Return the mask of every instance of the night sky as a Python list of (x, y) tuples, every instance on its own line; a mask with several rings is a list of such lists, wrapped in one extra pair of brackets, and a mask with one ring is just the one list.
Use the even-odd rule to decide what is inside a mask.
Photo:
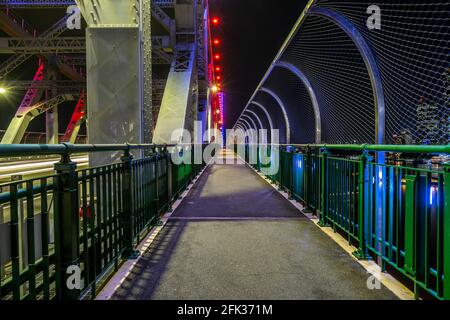
[(265, 0), (209, 0), (211, 16), (217, 15), (221, 20), (220, 26), (222, 45), (223, 66), (225, 101), (225, 125), (228, 129), (233, 126), (237, 118), (256, 88), (305, 6), (308, 0), (285, 0), (281, 1)]

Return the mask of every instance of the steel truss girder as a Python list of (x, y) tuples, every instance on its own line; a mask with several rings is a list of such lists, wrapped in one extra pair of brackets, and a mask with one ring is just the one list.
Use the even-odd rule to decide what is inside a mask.
[[(195, 44), (178, 46), (174, 55), (175, 57), (167, 80), (157, 121), (155, 131), (153, 143), (171, 143), (172, 133), (177, 129), (189, 129), (193, 124), (194, 117), (191, 114), (197, 110), (191, 110), (193, 101), (197, 99), (198, 92), (194, 90), (197, 79), (194, 74), (196, 63), (196, 55)], [(177, 139), (179, 143), (181, 139), (181, 131), (180, 135)]]
[(8, 89), (21, 90), (27, 90), (31, 87), (39, 89), (46, 89), (57, 88), (59, 92), (61, 89), (65, 93), (71, 92), (75, 90), (75, 91), (79, 91), (86, 87), (86, 81), (58, 80), (43, 80), (38, 82), (31, 80), (16, 80), (14, 81), (8, 81), (4, 83), (0, 82), (0, 86)]
[[(30, 55), (54, 53), (85, 53), (86, 50), (85, 37), (61, 37), (55, 38), (37, 37), (35, 38), (0, 38), (0, 54), (26, 54)], [(163, 49), (170, 48), (170, 36), (154, 36), (152, 39), (152, 44), (154, 48)]]
[(5, 134), (2, 139), (1, 144), (15, 144), (20, 143), (27, 128), (29, 124), (34, 118), (43, 113), (47, 111), (57, 107), (61, 103), (67, 101), (71, 101), (75, 100), (77, 95), (59, 95), (46, 101), (40, 102), (29, 107), (25, 110), (19, 110), (15, 116), (12, 120)]
[(170, 34), (175, 34), (175, 24), (173, 20), (164, 12), (160, 6), (156, 5), (152, 5), (151, 7), (152, 15), (155, 19), (155, 20), (159, 22), (161, 26), (163, 26), (166, 31)]
[[(30, 58), (33, 55), (27, 54), (19, 54), (10, 57), (0, 65), (0, 79), (4, 78), (8, 74)], [(65, 16), (41, 34), (40, 37), (56, 37), (66, 30), (66, 26), (67, 16)], [(29, 34), (26, 36), (30, 37), (33, 35)]]
[[(77, 3), (73, 0), (42, 0), (38, 1), (34, 0), (22, 0), (18, 1), (4, 0), (0, 0), (0, 6), (4, 6), (13, 9), (37, 9), (60, 8), (65, 8), (71, 5), (75, 5)], [(169, 8), (174, 6), (174, 0), (152, 0), (152, 4), (156, 5), (162, 8)]]
[(86, 119), (87, 106), (86, 99), (86, 95), (84, 89), (80, 94), (79, 99), (73, 113), (64, 135), (61, 142), (75, 143), (81, 126)]
[(85, 38), (83, 37), (64, 37), (54, 38), (39, 37), (35, 38), (0, 38), (0, 53), (7, 54), (15, 54), (19, 53), (36, 54), (61, 53), (82, 53), (86, 51)]

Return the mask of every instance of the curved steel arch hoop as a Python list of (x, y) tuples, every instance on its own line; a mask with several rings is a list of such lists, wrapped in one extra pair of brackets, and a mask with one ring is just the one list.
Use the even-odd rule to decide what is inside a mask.
[(256, 130), (260, 129), (259, 128), (254, 120), (247, 114), (243, 114), (241, 117), (241, 118), (245, 118), (245, 119), (249, 120), (255, 129)]
[(258, 127), (256, 124), (256, 123), (249, 115), (244, 113), (244, 114), (241, 115), (241, 118), (245, 118), (245, 119), (250, 121), (253, 125), (256, 131), (256, 136), (257, 142), (259, 142)]
[(360, 53), (368, 70), (372, 88), (375, 105), (376, 118), (375, 121), (375, 137), (375, 143), (380, 144), (385, 144), (385, 100), (381, 74), (374, 55), (371, 49), (361, 34), (351, 22), (344, 16), (330, 9), (318, 7), (312, 7), (307, 13), (307, 15), (320, 16), (326, 18), (336, 24), (340, 28), (349, 36), (356, 46)]
[(253, 101), (249, 104), (252, 104), (258, 107), (263, 111), (267, 118), (269, 123), (270, 128), (271, 132), (274, 128), (272, 119), (269, 113), (265, 107), (260, 103), (256, 101)]
[(241, 123), (242, 121), (245, 125), (246, 123), (247, 130), (253, 130), (251, 129), (256, 130), (258, 129), (252, 128), (252, 126), (250, 124), (246, 119), (242, 119), (242, 116), (240, 119)]
[(319, 144), (321, 143), (321, 117), (319, 105), (317, 97), (312, 85), (309, 80), (303, 72), (295, 66), (290, 63), (283, 61), (278, 61), (274, 66), (285, 69), (289, 71), (295, 75), (300, 79), (307, 89), (313, 106), (313, 110), (315, 115), (315, 125), (316, 129), (315, 134), (315, 142)]
[(273, 91), (265, 87), (262, 87), (258, 90), (268, 94), (274, 98), (279, 106), (281, 108), (286, 125), (286, 144), (289, 144), (290, 142), (290, 125), (289, 120), (286, 109), (283, 102), (281, 100), (277, 94)]
[(260, 130), (261, 129), (264, 129), (264, 127), (261, 120), (258, 115), (254, 112), (250, 110), (245, 110), (243, 114), (243, 116), (245, 115), (250, 116), (250, 115), (254, 117), (259, 125)]
[[(258, 129), (254, 129), (252, 127), (249, 122), (245, 119), (242, 119), (242, 115), (241, 118), (238, 120), (247, 126), (244, 126), (248, 129), (245, 131), (253, 132), (250, 130), (253, 130), (251, 129), (256, 130)], [(255, 137), (251, 137), (252, 139)]]
[(262, 135), (262, 130), (264, 130), (265, 129), (259, 116), (253, 111), (248, 109), (244, 111), (243, 115), (245, 115), (245, 113), (248, 113), (254, 116), (257, 120), (260, 126), (261, 131), (260, 131), (258, 135), (258, 139), (264, 137), (264, 142), (267, 142), (267, 135), (263, 136)]
[(240, 120), (236, 123), (236, 128), (242, 130), (245, 137), (245, 132), (248, 130), (245, 125), (239, 122)]

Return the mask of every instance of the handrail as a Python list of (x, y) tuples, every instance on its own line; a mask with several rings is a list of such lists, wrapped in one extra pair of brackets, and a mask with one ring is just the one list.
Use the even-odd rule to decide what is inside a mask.
[(170, 145), (142, 144), (77, 144), (63, 143), (61, 144), (8, 144), (0, 145), (0, 157), (11, 156), (45, 155), (64, 155), (76, 153), (97, 152), (124, 151), (138, 150), (173, 147), (178, 146), (174, 144)]
[(413, 153), (446, 154), (450, 154), (450, 144), (444, 145), (387, 145), (365, 144), (266, 144), (273, 146), (289, 147), (308, 148), (318, 148), (330, 150), (364, 151), (389, 152), (409, 153)]

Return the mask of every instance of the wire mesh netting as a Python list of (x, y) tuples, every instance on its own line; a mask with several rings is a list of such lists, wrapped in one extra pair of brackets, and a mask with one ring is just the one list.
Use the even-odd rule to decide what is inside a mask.
[[(349, 19), (364, 37), (374, 53), (383, 79), (383, 87), (386, 100), (386, 139), (388, 143), (407, 143), (428, 144), (447, 143), (449, 139), (450, 116), (449, 111), (450, 87), (450, 58), (449, 54), (450, 46), (450, 1), (416, 0), (400, 1), (396, 0), (380, 1), (376, 2), (381, 10), (381, 29), (368, 29), (367, 24), (367, 8), (374, 3), (370, 1), (346, 1), (318, 0), (317, 5), (337, 12)], [(301, 27), (300, 33), (304, 33)]]
[(322, 141), (329, 143), (367, 143), (375, 141), (375, 108), (370, 79), (364, 62), (357, 48), (349, 36), (334, 23), (323, 17), (308, 16), (295, 36), (285, 53), (280, 60), (289, 62), (297, 67), (304, 73), (311, 83), (319, 100), (322, 128)]
[[(381, 29), (369, 28), (367, 22), (372, 13), (367, 9), (373, 5), (372, 1), (318, 0), (314, 6), (332, 11), (353, 24), (369, 47), (380, 73), (385, 101), (385, 143), (410, 144), (445, 144), (450, 142), (450, 5), (449, 1), (417, 0), (400, 1), (396, 0), (383, 0), (377, 2), (380, 12)], [(351, 38), (334, 22), (327, 18), (316, 14), (310, 10), (279, 60), (291, 63), (303, 72), (311, 83), (317, 95), (321, 115), (322, 143), (376, 143), (377, 109), (368, 70), (360, 52)], [(275, 67), (264, 86), (270, 85), (283, 99), (288, 110), (295, 141), (312, 142), (311, 126), (304, 126), (305, 118), (311, 118), (308, 108), (300, 109), (295, 106), (311, 104), (309, 96), (289, 89), (291, 82), (288, 75), (276, 75), (280, 72)], [(298, 121), (297, 112), (303, 117)]]

